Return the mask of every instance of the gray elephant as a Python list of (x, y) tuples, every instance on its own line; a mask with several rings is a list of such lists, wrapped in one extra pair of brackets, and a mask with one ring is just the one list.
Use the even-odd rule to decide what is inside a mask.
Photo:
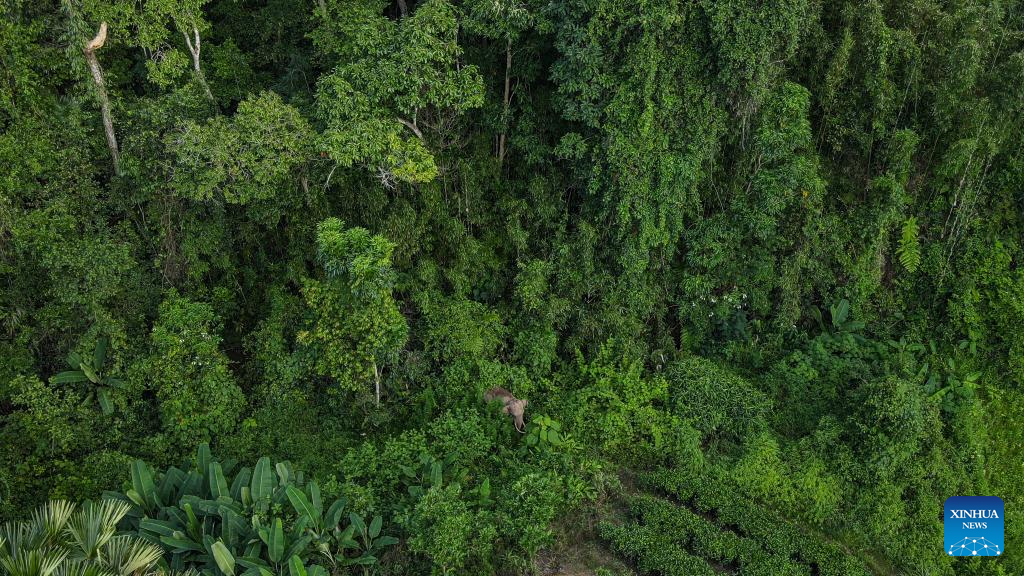
[(503, 412), (512, 416), (516, 430), (521, 433), (525, 433), (524, 414), (525, 409), (528, 404), (528, 400), (524, 399), (517, 399), (512, 393), (505, 389), (500, 387), (494, 387), (485, 392), (484, 397), (485, 402), (500, 401), (503, 405)]

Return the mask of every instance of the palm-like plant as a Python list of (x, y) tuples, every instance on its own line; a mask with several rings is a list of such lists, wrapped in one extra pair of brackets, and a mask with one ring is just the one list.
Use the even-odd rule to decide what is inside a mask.
[(162, 548), (137, 536), (116, 534), (116, 525), (128, 512), (131, 506), (121, 501), (106, 500), (96, 503), (87, 502), (77, 509), (73, 503), (57, 499), (43, 505), (33, 513), (28, 521), (7, 523), (0, 527), (0, 570), (7, 576), (128, 576), (145, 574), (158, 562), (162, 554)]

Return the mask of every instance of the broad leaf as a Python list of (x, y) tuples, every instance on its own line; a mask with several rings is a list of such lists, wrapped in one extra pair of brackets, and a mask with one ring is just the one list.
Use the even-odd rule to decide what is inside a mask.
[(382, 525), (382, 518), (379, 514), (373, 518), (369, 527), (369, 534), (370, 538), (375, 538), (379, 535)]
[(269, 457), (264, 456), (258, 460), (253, 472), (251, 483), (251, 497), (255, 501), (270, 497), (274, 488), (274, 474)]
[(108, 415), (113, 414), (113, 405), (110, 396), (109, 390), (105, 388), (99, 388), (97, 391), (97, 397), (103, 414)]
[(341, 521), (344, 509), (347, 505), (347, 498), (338, 498), (331, 506), (328, 510), (325, 516), (326, 528), (336, 528)]
[(293, 486), (288, 486), (286, 490), (287, 496), (296, 511), (300, 516), (305, 515), (313, 522), (313, 524), (318, 526), (321, 521), (320, 516), (311, 504), (304, 493), (300, 490)]
[(50, 378), (50, 382), (54, 384), (62, 384), (83, 382), (89, 380), (85, 373), (80, 370), (75, 370), (73, 371), (66, 371), (58, 373)]
[(160, 505), (153, 480), (152, 474), (147, 464), (141, 460), (135, 460), (130, 467), (130, 472), (132, 484), (134, 490), (145, 504), (146, 510), (158, 508)]
[(213, 544), (212, 549), (213, 555), (217, 565), (221, 571), (229, 576), (234, 576), (235, 561), (234, 557), (224, 544), (223, 542), (218, 541)]
[(205, 473), (208, 469), (209, 465), (212, 460), (211, 452), (208, 443), (201, 443), (197, 449), (196, 460), (197, 468), (201, 473)]
[(307, 572), (301, 560), (296, 556), (292, 556), (289, 560), (288, 564), (290, 576), (307, 576)]
[(351, 525), (360, 536), (365, 535), (367, 531), (366, 526), (361, 516), (352, 511), (349, 516)]
[(105, 363), (110, 339), (104, 336), (97, 341), (94, 351), (93, 366), (100, 370)]
[(223, 497), (230, 497), (229, 489), (225, 478), (222, 471), (221, 466), (218, 462), (214, 461), (209, 464), (208, 473), (209, 487), (212, 499), (216, 500)]
[(278, 563), (284, 558), (284, 551), (285, 537), (281, 518), (275, 518), (269, 531), (267, 542), (268, 550), (268, 556), (272, 562)]

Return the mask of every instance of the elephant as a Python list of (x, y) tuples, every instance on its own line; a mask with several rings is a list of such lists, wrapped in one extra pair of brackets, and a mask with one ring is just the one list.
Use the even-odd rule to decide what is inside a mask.
[(512, 393), (505, 389), (500, 387), (495, 387), (486, 391), (483, 398), (485, 402), (500, 401), (504, 405), (503, 412), (513, 417), (516, 430), (521, 433), (525, 433), (524, 414), (525, 409), (528, 404), (528, 400), (524, 399), (517, 399)]

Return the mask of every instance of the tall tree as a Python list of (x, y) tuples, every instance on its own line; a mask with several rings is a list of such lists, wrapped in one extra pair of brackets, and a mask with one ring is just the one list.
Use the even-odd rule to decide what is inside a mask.
[(380, 403), (383, 365), (393, 360), (406, 342), (408, 328), (392, 294), (394, 279), (391, 256), (394, 245), (382, 236), (372, 235), (363, 228), (345, 229), (344, 223), (334, 217), (320, 223), (317, 228), (318, 258), (324, 270), (326, 280), (306, 280), (303, 291), (313, 321), (310, 329), (299, 334), (299, 342), (315, 350), (315, 364), (317, 372), (334, 380), (340, 390), (359, 392), (372, 381), (376, 403)]
[(385, 185), (392, 186), (398, 181), (414, 183), (432, 180), (438, 172), (432, 149), (445, 146), (452, 117), (483, 104), (482, 80), (476, 66), (461, 63), (462, 50), (457, 41), (459, 24), (456, 8), (445, 0), (428, 0), (418, 6), (412, 15), (395, 23), (380, 14), (381, 4), (376, 2), (332, 2), (312, 37), (319, 50), (338, 61), (334, 70), (319, 81), (317, 97), (318, 113), (325, 125), (325, 148), (329, 157), (341, 166), (364, 165), (375, 171)]

